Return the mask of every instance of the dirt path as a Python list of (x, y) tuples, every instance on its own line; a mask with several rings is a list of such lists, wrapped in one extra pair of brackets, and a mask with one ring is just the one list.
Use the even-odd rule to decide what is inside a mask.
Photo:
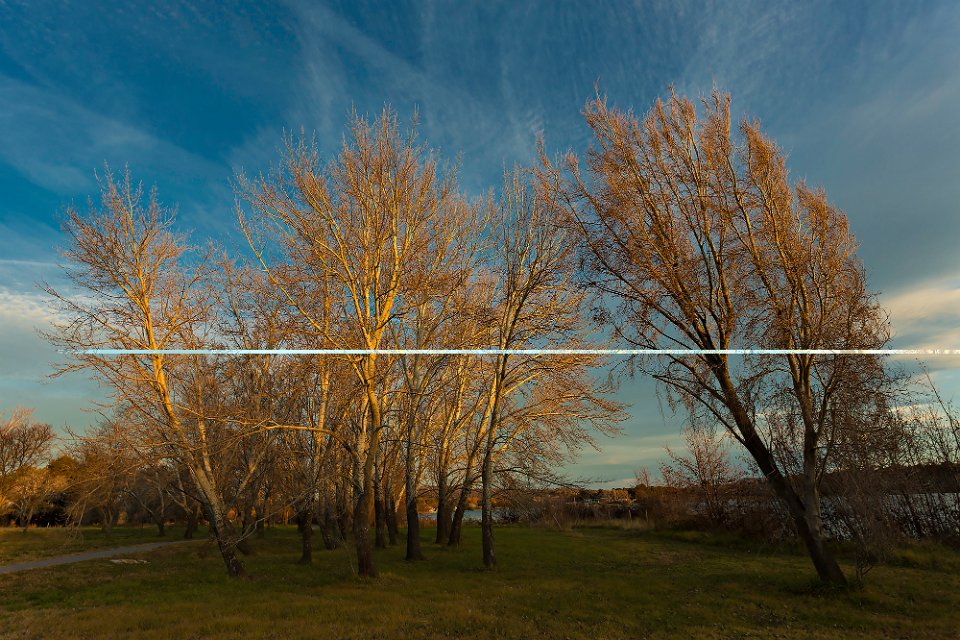
[(0, 565), (0, 574), (5, 574), (91, 560), (108, 558), (145, 552), (161, 547), (191, 542), (193, 540), (179, 540), (175, 541), (158, 542), (96, 550), (28, 561), (4, 565)]

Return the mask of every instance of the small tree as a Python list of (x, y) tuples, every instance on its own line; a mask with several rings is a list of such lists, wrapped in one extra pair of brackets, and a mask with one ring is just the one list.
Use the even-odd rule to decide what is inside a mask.
[(730, 440), (717, 433), (715, 428), (687, 426), (683, 431), (687, 449), (686, 453), (677, 453), (666, 446), (666, 452), (671, 462), (660, 463), (660, 471), (667, 486), (687, 490), (696, 496), (708, 521), (714, 525), (724, 524), (728, 514), (728, 503), (732, 496), (735, 483), (744, 478), (744, 473), (731, 458), (729, 450)]
[(51, 499), (66, 488), (66, 480), (61, 476), (56, 475), (46, 468), (27, 467), (20, 470), (9, 492), (9, 499), (13, 506), (14, 513), (21, 527), (25, 530), (29, 527), (34, 515), (43, 508), (49, 505)]
[[(67, 261), (66, 274), (76, 289), (68, 293), (46, 285), (45, 289), (59, 304), (63, 319), (48, 338), (72, 357), (72, 361), (53, 375), (79, 370), (91, 371), (111, 389), (116, 406), (130, 412), (132, 418), (124, 423), (124, 438), (143, 455), (165, 457), (186, 468), (206, 512), (229, 575), (242, 577), (246, 573), (235, 553), (236, 544), (227, 515), (216, 452), (223, 439), (236, 440), (237, 434), (228, 434), (221, 419), (223, 396), (214, 359), (156, 353), (166, 349), (194, 349), (216, 345), (210, 337), (214, 300), (206, 283), (209, 273), (207, 256), (193, 254), (183, 237), (173, 232), (174, 212), (160, 205), (155, 191), (145, 198), (142, 187), (133, 183), (128, 171), (118, 183), (109, 172), (100, 181), (101, 190), (99, 207), (91, 201), (86, 211), (68, 207), (64, 227), (69, 243), (63, 254)], [(151, 351), (145, 355), (103, 355), (89, 351), (98, 348)]]
[(0, 514), (13, 498), (11, 493), (23, 474), (30, 474), (46, 460), (50, 453), (55, 437), (53, 430), (49, 425), (33, 422), (31, 418), (32, 410), (17, 406), (8, 418), (0, 415)]

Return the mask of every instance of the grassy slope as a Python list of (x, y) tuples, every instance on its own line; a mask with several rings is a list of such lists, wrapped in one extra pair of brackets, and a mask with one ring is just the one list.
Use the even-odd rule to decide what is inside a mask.
[(273, 529), (246, 561), (253, 580), (228, 581), (216, 550), (204, 542), (151, 551), (146, 565), (115, 565), (103, 560), (0, 577), (0, 637), (101, 637), (133, 634), (143, 638), (254, 637), (390, 638), (525, 637), (582, 638), (659, 637), (756, 638), (798, 638), (957, 637), (960, 630), (960, 553), (942, 549), (913, 549), (901, 556), (901, 565), (875, 568), (864, 589), (826, 593), (812, 588), (810, 562), (799, 554), (733, 550), (730, 539), (649, 534), (612, 529), (580, 529), (570, 532), (506, 527), (497, 531), (499, 568), (492, 572), (479, 570), (479, 530), (468, 528), (460, 551), (425, 546), (429, 559), (422, 563), (404, 563), (402, 547), (377, 552), (381, 578), (367, 582), (354, 578), (348, 551), (316, 552), (314, 567), (297, 566), (296, 531)]

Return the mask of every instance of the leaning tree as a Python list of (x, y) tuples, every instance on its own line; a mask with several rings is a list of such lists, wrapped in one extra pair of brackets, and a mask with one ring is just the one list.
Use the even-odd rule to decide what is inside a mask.
[[(694, 102), (672, 93), (666, 101), (658, 100), (644, 119), (610, 106), (600, 97), (586, 105), (585, 117), (596, 139), (583, 168), (573, 154), (554, 164), (541, 149), (541, 180), (580, 237), (585, 278), (605, 301), (597, 308), (617, 337), (638, 347), (707, 350), (699, 355), (661, 355), (636, 363), (671, 390), (673, 398), (721, 423), (747, 450), (787, 510), (822, 579), (843, 584), (845, 576), (824, 543), (819, 490), (840, 425), (832, 417), (850, 392), (876, 376), (878, 360), (868, 356), (797, 353), (736, 359), (714, 351), (735, 348), (802, 350), (879, 348), (889, 339), (885, 317), (866, 288), (864, 271), (844, 214), (828, 202), (823, 191), (789, 179), (782, 151), (749, 119), (732, 128), (728, 96), (718, 93), (703, 101), (700, 114)], [(791, 428), (769, 425), (767, 408), (789, 401)], [(800, 464), (792, 475), (778, 451), (791, 450)]]

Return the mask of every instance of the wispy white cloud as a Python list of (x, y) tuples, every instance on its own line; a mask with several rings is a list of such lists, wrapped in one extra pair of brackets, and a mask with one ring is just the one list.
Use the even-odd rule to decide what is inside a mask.
[[(578, 457), (575, 467), (577, 473), (603, 484), (620, 482), (616, 478), (632, 477), (640, 468), (647, 468), (652, 475), (656, 476), (659, 463), (666, 459), (666, 447), (679, 451), (683, 451), (684, 443), (679, 424), (672, 425), (642, 419), (633, 421), (621, 436), (600, 442), (600, 451), (587, 450)], [(621, 484), (616, 484), (612, 486), (628, 486)]]
[[(143, 180), (149, 185), (162, 181), (160, 197), (164, 204), (180, 203), (181, 219), (188, 218), (189, 228), (200, 227), (221, 235), (233, 226), (230, 168), (216, 160), (203, 157), (152, 134), (137, 124), (103, 116), (59, 92), (0, 75), (0, 134), (5, 142), (0, 147), (0, 161), (10, 166), (35, 185), (58, 195), (65, 205), (69, 199), (94, 195), (98, 191), (94, 173), (108, 164), (116, 172), (129, 165), (135, 179)], [(0, 204), (0, 215), (10, 220), (19, 212), (7, 210)], [(29, 215), (35, 218), (51, 217), (55, 212), (50, 211), (41, 216), (32, 211)], [(0, 243), (7, 244), (13, 240), (5, 236)], [(40, 224), (38, 220), (31, 225), (35, 228)]]
[[(921, 281), (881, 296), (880, 301), (889, 313), (895, 334), (894, 346), (904, 348), (933, 349), (960, 349), (960, 279), (955, 274)], [(930, 356), (924, 364), (934, 370), (956, 368), (960, 367), (960, 357), (946, 356)]]
[[(330, 8), (317, 4), (291, 3), (296, 18), (292, 24), (300, 51), (300, 70), (296, 84), (290, 88), (287, 111), (282, 126), (289, 132), (316, 132), (328, 153), (337, 151), (350, 110), (355, 107), (362, 115), (376, 116), (385, 103), (398, 110), (402, 120), (416, 107), (422, 120), (421, 133), (431, 145), (438, 146), (449, 161), (462, 153), (468, 170), (463, 173), (469, 186), (479, 190), (484, 181), (471, 180), (477, 174), (497, 177), (503, 166), (531, 158), (537, 133), (542, 129), (544, 114), (537, 106), (522, 105), (510, 99), (510, 88), (503, 83), (492, 95), (465, 79), (439, 73), (437, 61), (464, 54), (433, 46), (428, 23), (417, 33), (404, 34), (411, 39), (420, 38), (420, 55), (416, 63), (395, 52)], [(275, 151), (280, 143), (280, 126), (260, 128), (234, 147), (228, 158), (231, 165), (252, 171), (265, 169), (277, 159)], [(366, 81), (359, 83), (353, 74), (362, 74)], [(491, 58), (491, 64), (508, 64)]]
[(771, 112), (788, 104), (797, 82), (809, 82), (802, 74), (792, 74), (793, 86), (771, 91), (771, 84), (777, 81), (774, 76), (783, 77), (785, 69), (814, 62), (810, 59), (824, 39), (831, 35), (831, 25), (812, 24), (807, 18), (808, 5), (796, 3), (768, 3), (745, 2), (736, 4), (719, 4), (691, 13), (690, 28), (693, 33), (684, 56), (686, 62), (683, 70), (674, 81), (679, 91), (694, 94), (709, 91), (713, 86), (733, 93), (741, 106), (748, 105), (754, 110), (768, 108)]
[[(954, 328), (960, 326), (960, 277), (955, 275), (923, 281), (882, 296), (882, 301), (889, 312), (893, 323), (902, 337), (926, 336), (927, 344), (936, 344), (945, 327)], [(954, 348), (953, 344), (940, 341), (940, 346)]]
[(47, 379), (53, 364), (63, 362), (63, 357), (40, 335), (40, 331), (51, 331), (56, 312), (45, 297), (37, 293), (15, 292), (0, 288), (0, 413), (9, 412), (14, 406), (21, 405), (35, 408), (35, 418), (58, 427), (68, 424), (75, 427), (86, 427), (95, 417), (85, 411), (93, 406), (93, 401), (104, 401), (103, 391), (94, 383), (81, 375), (70, 374), (52, 383)]
[(51, 282), (69, 294), (69, 285), (65, 281), (57, 264), (43, 260), (0, 259), (0, 413), (7, 412), (17, 405), (34, 407), (36, 419), (58, 427), (68, 424), (75, 427), (83, 427), (94, 420), (94, 416), (86, 412), (94, 403), (105, 399), (104, 393), (94, 382), (79, 374), (69, 374), (52, 382), (47, 377), (54, 369), (54, 365), (63, 364), (64, 358), (40, 333), (53, 331), (53, 323), (61, 318), (50, 297), (36, 287), (35, 283), (43, 281)]
[(37, 185), (61, 194), (70, 194), (89, 191), (95, 186), (92, 172), (107, 160), (119, 164), (128, 161), (133, 164), (151, 165), (155, 168), (191, 167), (202, 175), (209, 174), (214, 167), (211, 163), (146, 133), (135, 126), (99, 115), (60, 94), (0, 75), (0, 129), (3, 133), (4, 144), (0, 146), (0, 158)]

